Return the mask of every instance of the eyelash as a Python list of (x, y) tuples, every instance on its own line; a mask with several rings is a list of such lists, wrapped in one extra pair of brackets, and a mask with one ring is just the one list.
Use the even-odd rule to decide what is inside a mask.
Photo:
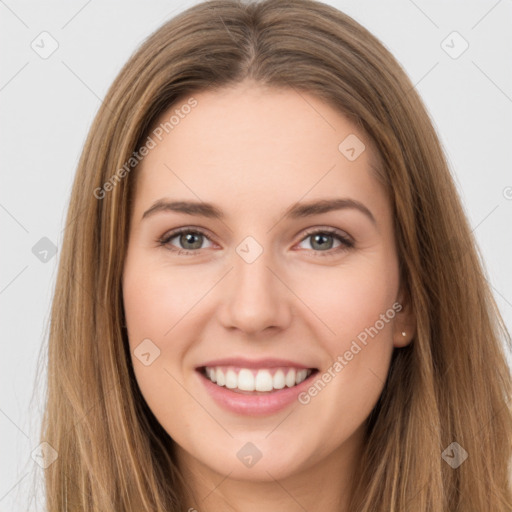
[[(318, 234), (323, 234), (332, 235), (341, 242), (342, 245), (338, 248), (330, 249), (326, 251), (316, 251), (312, 249), (313, 253), (316, 253), (316, 256), (325, 257), (333, 256), (343, 251), (346, 251), (354, 247), (354, 242), (349, 238), (336, 229), (332, 228), (324, 228), (320, 229), (316, 228), (311, 229), (306, 231), (305, 235), (300, 242), (301, 242), (313, 235)], [(192, 251), (173, 247), (169, 242), (177, 236), (184, 233), (193, 234), (198, 234), (202, 235), (211, 241), (208, 235), (201, 228), (190, 228), (184, 227), (165, 234), (160, 238), (158, 240), (158, 244), (174, 252), (178, 252), (183, 255), (190, 256), (196, 255), (201, 249), (194, 250)]]

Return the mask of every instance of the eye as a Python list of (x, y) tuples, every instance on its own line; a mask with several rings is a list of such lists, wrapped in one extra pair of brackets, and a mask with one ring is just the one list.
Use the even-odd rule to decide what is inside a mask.
[[(333, 228), (325, 228), (319, 229), (318, 228), (307, 231), (306, 237), (302, 239), (301, 243), (311, 238), (310, 247), (317, 256), (330, 256), (354, 247), (354, 241), (345, 233)], [(204, 240), (211, 241), (207, 234), (198, 228), (183, 227), (165, 234), (158, 241), (159, 245), (163, 246), (174, 252), (184, 255), (192, 255), (197, 254), (199, 250), (203, 249)], [(178, 247), (172, 243), (173, 239), (177, 239)], [(333, 247), (334, 241), (338, 240), (338, 247)]]
[[(354, 242), (348, 235), (334, 228), (322, 228), (308, 231), (306, 236), (301, 243), (311, 238), (310, 246), (318, 256), (329, 256), (354, 247)], [(333, 251), (333, 240), (337, 240), (339, 244)]]
[[(187, 228), (182, 228), (166, 234), (160, 239), (158, 241), (159, 244), (168, 248), (173, 251), (188, 255), (196, 253), (199, 250), (203, 248), (202, 246), (204, 239), (209, 240), (206, 234), (202, 231), (196, 228), (195, 229)], [(170, 242), (177, 237), (180, 246), (176, 247)]]

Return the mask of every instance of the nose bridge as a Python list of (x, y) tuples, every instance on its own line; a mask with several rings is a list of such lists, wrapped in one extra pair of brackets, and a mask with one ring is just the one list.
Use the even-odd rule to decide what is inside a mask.
[(274, 274), (275, 263), (272, 250), (263, 246), (253, 236), (248, 236), (236, 247), (233, 262), (234, 269), (231, 273), (231, 282), (230, 291), (225, 301), (225, 312), (224, 321), (227, 326), (236, 327), (241, 330), (255, 332), (271, 326), (276, 327), (283, 327), (290, 318), (286, 289)]

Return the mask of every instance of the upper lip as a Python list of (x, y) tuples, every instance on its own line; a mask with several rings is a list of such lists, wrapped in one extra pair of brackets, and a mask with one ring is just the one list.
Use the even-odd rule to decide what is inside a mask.
[(312, 366), (289, 360), (273, 358), (256, 359), (234, 358), (224, 358), (222, 359), (218, 359), (206, 362), (196, 367), (197, 370), (204, 367), (233, 366), (243, 368), (251, 368), (253, 369), (264, 368), (289, 367), (303, 369), (311, 369), (309, 368), (317, 369)]

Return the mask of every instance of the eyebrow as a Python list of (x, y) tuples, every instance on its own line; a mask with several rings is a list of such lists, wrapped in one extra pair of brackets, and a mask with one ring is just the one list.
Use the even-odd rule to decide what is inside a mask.
[[(296, 219), (326, 213), (332, 211), (348, 209), (355, 209), (359, 211), (369, 218), (373, 224), (376, 224), (376, 219), (370, 210), (362, 203), (353, 199), (347, 198), (337, 198), (333, 199), (325, 199), (312, 201), (304, 203), (296, 203), (286, 210), (281, 217), (284, 218)], [(213, 204), (205, 202), (185, 201), (171, 201), (164, 198), (158, 200), (147, 210), (143, 213), (142, 220), (159, 212), (175, 212), (221, 220), (225, 217), (221, 209)]]

